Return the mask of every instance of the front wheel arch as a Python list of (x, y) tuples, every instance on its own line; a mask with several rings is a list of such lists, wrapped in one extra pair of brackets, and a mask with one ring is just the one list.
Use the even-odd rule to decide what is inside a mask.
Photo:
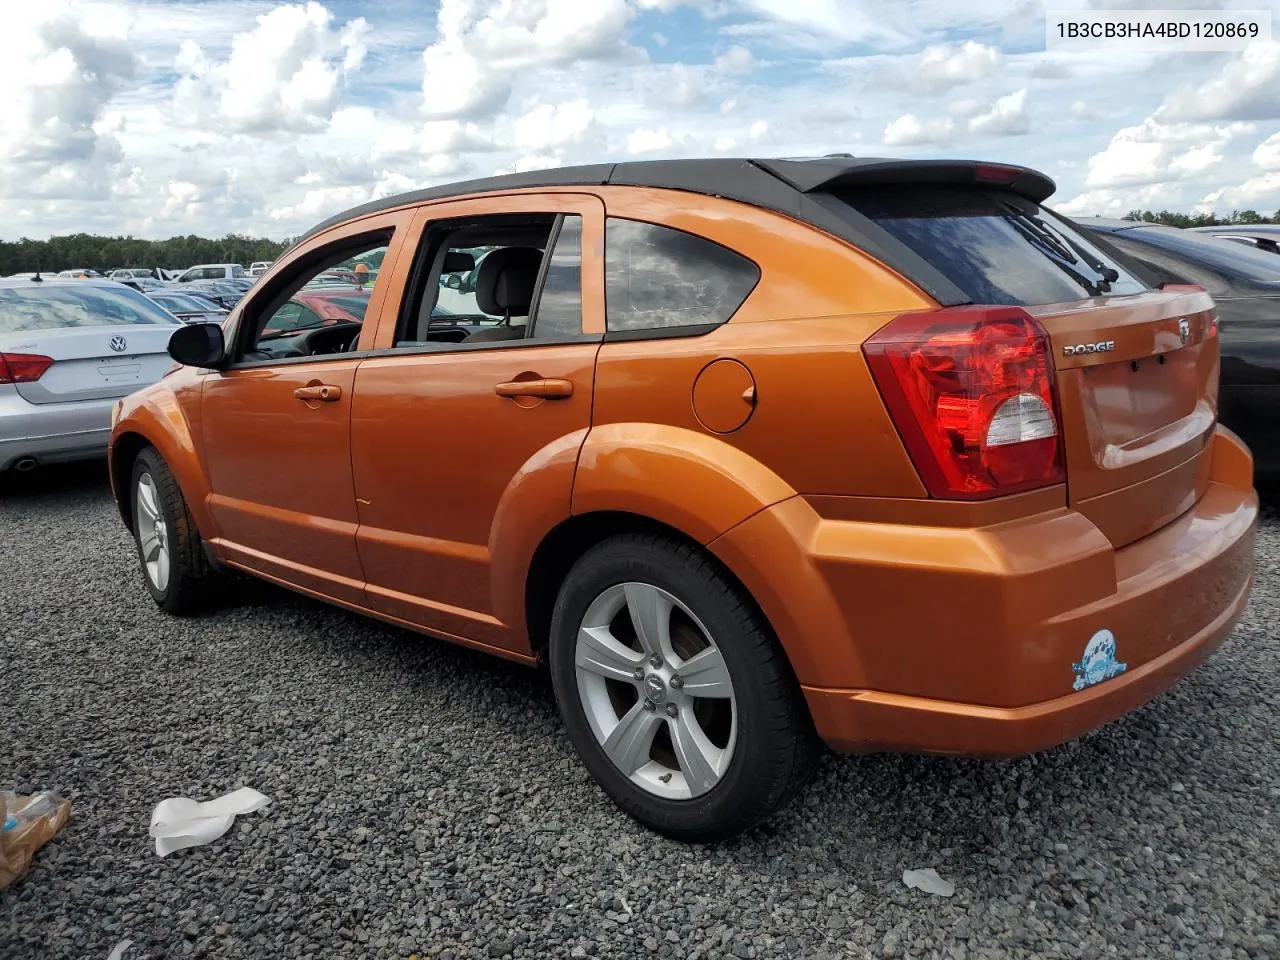
[(110, 480), (115, 496), (117, 509), (126, 527), (132, 531), (133, 527), (132, 480), (134, 463), (143, 450), (154, 447), (144, 435), (134, 432), (125, 432), (115, 439), (111, 447), (110, 466)]

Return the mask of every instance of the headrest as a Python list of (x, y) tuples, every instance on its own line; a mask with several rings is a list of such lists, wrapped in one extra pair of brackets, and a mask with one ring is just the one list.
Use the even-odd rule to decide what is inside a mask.
[(542, 251), (531, 247), (509, 247), (492, 251), (481, 262), (475, 290), (477, 305), (482, 312), (492, 315), (528, 316), (542, 259)]
[(475, 260), (471, 254), (454, 250), (446, 254), (441, 272), (446, 274), (471, 272), (475, 266)]

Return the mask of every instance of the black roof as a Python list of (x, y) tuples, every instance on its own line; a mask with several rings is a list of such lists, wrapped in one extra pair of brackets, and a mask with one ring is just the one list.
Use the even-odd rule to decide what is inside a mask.
[(834, 199), (829, 191), (846, 187), (977, 182), (983, 168), (999, 167), (1008, 173), (1002, 187), (1039, 203), (1055, 192), (1055, 182), (1037, 170), (1006, 164), (988, 164), (965, 160), (915, 160), (830, 156), (811, 159), (697, 159), (623, 162), (555, 168), (452, 183), (373, 200), (333, 216), (309, 230), (299, 241), (346, 221), (404, 205), (442, 199), (525, 188), (600, 185), (625, 185), (664, 188), (736, 200), (788, 215), (856, 245), (910, 279), (945, 306), (970, 302), (960, 289), (914, 251), (849, 206)]

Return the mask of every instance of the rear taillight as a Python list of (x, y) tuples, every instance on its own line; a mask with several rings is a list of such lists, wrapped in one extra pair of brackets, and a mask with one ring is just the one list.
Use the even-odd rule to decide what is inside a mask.
[(52, 358), (41, 355), (6, 353), (0, 353), (0, 384), (10, 384), (34, 382), (39, 380), (54, 362)]
[(900, 316), (869, 338), (862, 348), (879, 391), (931, 496), (943, 499), (984, 499), (1062, 482), (1064, 478), (1049, 337), (1032, 317), (1017, 307), (961, 306)]

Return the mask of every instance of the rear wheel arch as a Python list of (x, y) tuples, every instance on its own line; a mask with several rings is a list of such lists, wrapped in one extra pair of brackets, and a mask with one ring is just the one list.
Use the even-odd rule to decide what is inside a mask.
[(592, 548), (609, 539), (625, 535), (650, 535), (690, 548), (719, 572), (767, 624), (769, 619), (740, 577), (716, 555), (693, 537), (676, 528), (647, 516), (623, 511), (599, 511), (570, 517), (548, 532), (535, 551), (526, 576), (525, 591), (526, 622), (532, 651), (541, 661), (545, 656), (554, 606), (565, 580), (575, 563)]

